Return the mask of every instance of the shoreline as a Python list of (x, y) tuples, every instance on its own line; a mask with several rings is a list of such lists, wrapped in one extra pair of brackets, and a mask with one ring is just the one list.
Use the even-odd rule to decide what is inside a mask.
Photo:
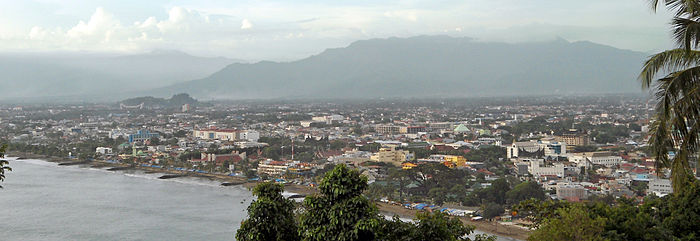
[[(252, 181), (242, 177), (237, 177), (225, 175), (205, 173), (195, 173), (184, 171), (170, 169), (149, 167), (110, 162), (98, 160), (95, 160), (88, 163), (80, 165), (86, 165), (97, 168), (126, 168), (130, 169), (141, 170), (152, 173), (160, 173), (166, 175), (181, 175), (190, 177), (205, 178), (209, 180), (225, 183), (234, 183), (233, 186), (240, 186), (244, 187), (250, 191), (259, 181)], [(521, 240), (526, 240), (530, 231), (522, 228), (492, 222), (480, 221), (472, 221), (468, 218), (462, 217), (458, 218), (465, 224), (474, 226), (476, 230), (490, 234)], [(418, 211), (414, 210), (406, 209), (401, 206), (388, 204), (376, 201), (375, 203), (380, 212), (396, 215), (402, 218), (413, 219)], [(6, 156), (17, 157), (21, 159), (34, 159), (57, 163), (73, 162), (65, 158), (54, 157), (23, 152), (10, 151), (6, 153)], [(317, 189), (312, 187), (293, 184), (284, 184), (284, 190), (289, 193), (303, 195), (311, 195), (319, 192)]]
[[(495, 222), (483, 221), (472, 221), (467, 217), (457, 217), (465, 224), (474, 226), (476, 230), (489, 234), (494, 235), (521, 240), (527, 240), (530, 231), (523, 228), (500, 224)], [(406, 218), (413, 219), (419, 211), (403, 208), (402, 206), (389, 204), (380, 202), (376, 202), (377, 207), (381, 212), (399, 216), (401, 218)]]

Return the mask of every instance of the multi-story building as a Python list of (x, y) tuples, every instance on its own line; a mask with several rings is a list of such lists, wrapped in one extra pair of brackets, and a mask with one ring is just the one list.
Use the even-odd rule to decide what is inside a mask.
[(131, 143), (139, 141), (143, 141), (148, 140), (154, 137), (159, 137), (159, 133), (151, 133), (150, 131), (146, 130), (138, 130), (137, 133), (128, 135), (128, 139), (129, 143)]
[(590, 141), (588, 135), (584, 133), (580, 133), (575, 129), (570, 129), (569, 131), (559, 136), (555, 136), (555, 140), (559, 142), (563, 142), (570, 146), (585, 146), (590, 145)]
[(662, 197), (671, 193), (673, 193), (673, 190), (670, 179), (662, 179), (654, 178), (656, 179), (651, 179), (648, 184), (647, 195), (648, 193), (648, 195), (653, 193), (654, 195)]
[(402, 162), (409, 161), (412, 156), (409, 151), (401, 150), (397, 150), (392, 147), (382, 147), (377, 153), (373, 153), (370, 159), (373, 161), (381, 162), (385, 163), (389, 163), (396, 166), (401, 166)]
[(584, 152), (582, 153), (575, 153), (569, 154), (569, 160), (578, 164), (578, 166), (603, 165), (607, 167), (619, 165), (623, 160), (621, 156), (613, 154), (612, 152)]
[(401, 126), (387, 125), (375, 125), (375, 127), (374, 127), (376, 132), (382, 134), (396, 134), (400, 133), (401, 129)]
[(582, 200), (587, 198), (587, 192), (585, 188), (584, 187), (580, 185), (575, 185), (565, 184), (563, 185), (558, 185), (556, 188), (556, 194), (558, 199), (577, 200)]
[(546, 166), (543, 159), (533, 159), (529, 161), (529, 165), (528, 170), (530, 174), (536, 177), (543, 176), (551, 176), (564, 177), (566, 169), (565, 165), (560, 163), (556, 163), (550, 166)]
[(544, 140), (536, 141), (533, 141), (526, 142), (515, 142), (507, 147), (507, 158), (528, 157), (552, 157), (565, 156), (567, 152), (566, 143), (551, 141)]
[(282, 161), (276, 161), (270, 159), (264, 160), (263, 160), (259, 162), (257, 169), (258, 174), (264, 174), (272, 176), (279, 176), (285, 174), (289, 168), (289, 167), (286, 162)]
[(224, 129), (205, 129), (201, 130), (194, 130), (193, 135), (198, 138), (206, 140), (238, 141), (239, 140), (253, 142), (257, 142), (259, 138), (259, 132), (252, 130), (246, 130)]
[(435, 154), (437, 155), (430, 155), (427, 160), (438, 162), (448, 162), (456, 166), (464, 166), (467, 161), (466, 157), (461, 156), (451, 155), (441, 155)]

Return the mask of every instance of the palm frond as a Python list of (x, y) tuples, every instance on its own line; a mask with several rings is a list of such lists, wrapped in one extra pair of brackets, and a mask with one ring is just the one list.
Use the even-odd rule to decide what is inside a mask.
[(687, 18), (683, 17), (674, 17), (671, 24), (673, 28), (673, 37), (677, 44), (679, 46), (687, 51), (696, 48), (700, 42), (700, 23), (694, 19)]
[(648, 60), (644, 64), (641, 72), (638, 78), (642, 83), (642, 87), (645, 89), (650, 88), (652, 83), (660, 72), (673, 73), (700, 64), (700, 51), (694, 50), (688, 51), (684, 49), (672, 49), (674, 50), (669, 50), (650, 56)]

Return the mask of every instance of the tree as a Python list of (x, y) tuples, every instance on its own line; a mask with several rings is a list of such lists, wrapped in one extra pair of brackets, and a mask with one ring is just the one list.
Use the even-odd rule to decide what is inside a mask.
[(441, 212), (419, 212), (416, 216), (417, 225), (413, 230), (413, 234), (411, 240), (420, 241), (425, 241), (442, 240), (446, 241), (469, 240), (466, 236), (472, 232), (474, 228), (469, 226), (464, 226), (462, 222), (456, 217), (451, 218)]
[(495, 203), (487, 203), (483, 208), (483, 217), (490, 220), (495, 217), (503, 214), (505, 210), (504, 210), (503, 206), (500, 205)]
[(604, 240), (602, 235), (604, 230), (605, 218), (600, 217), (592, 218), (588, 213), (585, 207), (581, 205), (572, 205), (568, 207), (557, 209), (556, 212), (560, 218), (549, 219), (538, 229), (532, 232), (528, 239), (529, 240), (545, 241), (552, 240), (566, 240), (575, 241)]
[[(5, 172), (8, 171), (12, 171), (12, 169), (8, 166), (9, 162), (5, 160), (0, 160), (0, 182), (3, 182), (5, 179)], [(0, 146), (0, 158), (4, 158), (5, 150), (6, 152), (7, 145), (3, 144), (4, 145)], [(0, 187), (1, 188), (2, 188), (1, 184)]]
[(302, 240), (342, 240), (346, 241), (355, 240), (376, 240), (376, 231), (383, 218), (379, 216), (376, 206), (360, 194), (367, 188), (367, 178), (363, 176), (356, 170), (350, 169), (342, 164), (337, 166), (331, 171), (326, 174), (319, 186), (320, 194), (305, 197), (303, 205), (305, 209), (300, 216), (300, 235)]
[[(672, 185), (675, 190), (679, 190), (692, 180), (689, 162), (691, 157), (697, 154), (700, 149), (700, 53), (698, 49), (700, 43), (700, 2), (683, 0), (649, 0), (654, 11), (660, 4), (675, 12), (672, 22), (673, 35), (678, 48), (659, 53), (650, 57), (645, 63), (639, 78), (642, 83), (642, 87), (646, 89), (652, 88), (657, 99), (656, 111), (650, 130), (650, 138), (649, 142), (654, 156), (657, 162), (657, 168), (670, 168), (672, 172)], [(668, 151), (676, 151), (676, 155), (669, 160)], [(659, 74), (665, 74), (662, 78), (655, 80)]]
[(544, 200), (546, 196), (544, 190), (538, 183), (534, 182), (522, 182), (514, 187), (514, 188), (506, 193), (506, 197), (507, 203), (514, 204), (521, 202), (521, 201), (531, 199)]
[(441, 205), (446, 201), (447, 197), (448, 190), (446, 188), (442, 187), (436, 187), (438, 188), (433, 188), (429, 190), (428, 195), (433, 201), (433, 203), (437, 205)]
[(294, 202), (285, 198), (281, 195), (283, 189), (282, 185), (269, 182), (259, 183), (253, 190), (253, 194), (258, 198), (248, 208), (248, 219), (243, 221), (236, 234), (236, 240), (241, 241), (256, 241), (273, 240), (278, 241), (295, 240), (299, 240), (298, 232), (294, 214)]

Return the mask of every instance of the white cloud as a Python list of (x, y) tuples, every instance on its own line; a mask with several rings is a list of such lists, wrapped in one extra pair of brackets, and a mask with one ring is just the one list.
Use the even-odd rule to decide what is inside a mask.
[(95, 1), (80, 0), (80, 4), (62, 4), (56, 9), (45, 9), (49, 14), (42, 19), (33, 15), (28, 18), (9, 10), (13, 4), (23, 5), (22, 1), (14, 1), (0, 9), (0, 51), (126, 51), (139, 52), (154, 49), (175, 49), (201, 55), (224, 55), (229, 57), (251, 59), (291, 59), (305, 57), (322, 51), (326, 48), (341, 47), (359, 39), (411, 36), (429, 34), (445, 34), (474, 37), (486, 41), (523, 41), (545, 39), (561, 36), (571, 40), (590, 40), (619, 47), (641, 50), (658, 49), (667, 43), (667, 15), (650, 13), (648, 7), (635, 0), (620, 0), (613, 3), (608, 0), (593, 0), (589, 2), (532, 0), (528, 2), (511, 0), (497, 1), (440, 1), (436, 3), (420, 1), (374, 1), (370, 4), (350, 2), (317, 2), (261, 1), (253, 0), (214, 2), (184, 2), (180, 0), (153, 0), (133, 9), (127, 3), (100, 1), (104, 8), (95, 6)]
[(241, 23), (241, 27), (240, 28), (245, 30), (246, 29), (251, 29), (253, 25), (252, 24), (248, 19), (243, 19)]

